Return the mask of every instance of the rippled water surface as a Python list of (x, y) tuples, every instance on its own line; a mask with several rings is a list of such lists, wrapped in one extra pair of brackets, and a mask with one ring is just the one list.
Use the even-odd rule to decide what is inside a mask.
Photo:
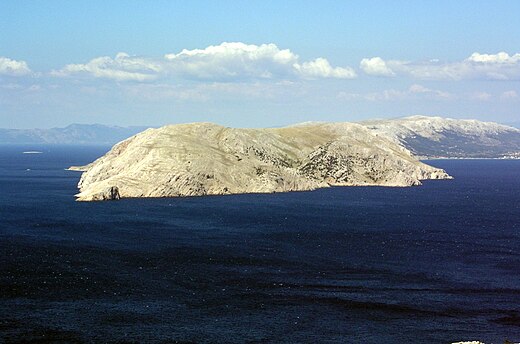
[[(46, 146), (40, 147), (0, 146), (0, 342), (29, 342), (276, 343), (450, 343), (457, 340), (481, 339), (487, 343), (502, 343), (507, 339), (520, 343), (520, 161), (469, 160), (429, 162), (445, 169), (456, 178), (450, 181), (426, 181), (422, 187), (402, 188), (357, 187), (324, 189), (311, 192), (167, 199), (135, 199), (112, 202), (84, 203), (74, 201), (79, 173), (63, 170), (70, 165), (86, 164), (104, 153), (107, 148)], [(35, 149), (43, 154), (21, 154)]]

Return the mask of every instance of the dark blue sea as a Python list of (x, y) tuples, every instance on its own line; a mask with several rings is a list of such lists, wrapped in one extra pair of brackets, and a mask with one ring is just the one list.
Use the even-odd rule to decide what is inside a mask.
[[(337, 187), (308, 192), (160, 199), (134, 199), (106, 202), (84, 203), (73, 200), (80, 173), (63, 170), (69, 166), (85, 164), (105, 153), (108, 147), (0, 146), (0, 343), (412, 343), (449, 343), (462, 340), (480, 340), (488, 343), (520, 342), (520, 161), (486, 160), (435, 160), (428, 163), (445, 169), (456, 179), (443, 181), (426, 181), (423, 186), (406, 188)], [(40, 150), (43, 154), (21, 154), (28, 150)]]

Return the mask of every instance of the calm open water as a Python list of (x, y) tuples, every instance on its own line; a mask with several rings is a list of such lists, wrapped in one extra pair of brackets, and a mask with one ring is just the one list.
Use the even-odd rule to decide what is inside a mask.
[[(0, 342), (18, 343), (73, 342), (230, 343), (449, 343), (460, 340), (482, 340), (488, 343), (502, 343), (507, 339), (520, 342), (520, 161), (473, 160), (429, 161), (457, 178), (451, 181), (426, 181), (422, 187), (403, 188), (357, 187), (324, 189), (311, 192), (167, 199), (139, 199), (94, 203), (75, 202), (73, 196), (80, 173), (63, 170), (68, 166), (88, 163), (105, 152), (108, 148), (43, 146), (12, 146), (0, 148)], [(44, 154), (21, 154), (27, 150), (41, 150)]]

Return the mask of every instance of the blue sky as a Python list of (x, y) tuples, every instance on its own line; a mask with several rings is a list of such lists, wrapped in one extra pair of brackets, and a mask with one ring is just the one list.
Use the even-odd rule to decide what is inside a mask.
[(347, 121), (419, 114), (511, 122), (520, 120), (520, 28), (518, 24), (520, 1), (161, 1), (6, 1), (0, 3), (0, 127), (18, 128), (63, 126), (74, 122), (125, 125), (158, 125), (183, 122), (210, 121), (232, 126), (276, 126), (308, 120)]

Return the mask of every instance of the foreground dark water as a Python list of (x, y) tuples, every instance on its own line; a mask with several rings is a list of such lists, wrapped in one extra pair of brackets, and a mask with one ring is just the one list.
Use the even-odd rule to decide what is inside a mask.
[[(520, 161), (430, 161), (456, 177), (454, 181), (429, 181), (419, 188), (331, 188), (311, 192), (174, 199), (139, 199), (97, 203), (77, 203), (73, 198), (80, 174), (62, 170), (70, 165), (87, 163), (104, 152), (102, 148), (70, 147), (0, 147), (0, 342), (33, 342), (276, 343), (449, 343), (460, 340), (478, 339), (490, 343), (520, 340)], [(20, 154), (25, 150), (42, 150), (44, 154)]]

